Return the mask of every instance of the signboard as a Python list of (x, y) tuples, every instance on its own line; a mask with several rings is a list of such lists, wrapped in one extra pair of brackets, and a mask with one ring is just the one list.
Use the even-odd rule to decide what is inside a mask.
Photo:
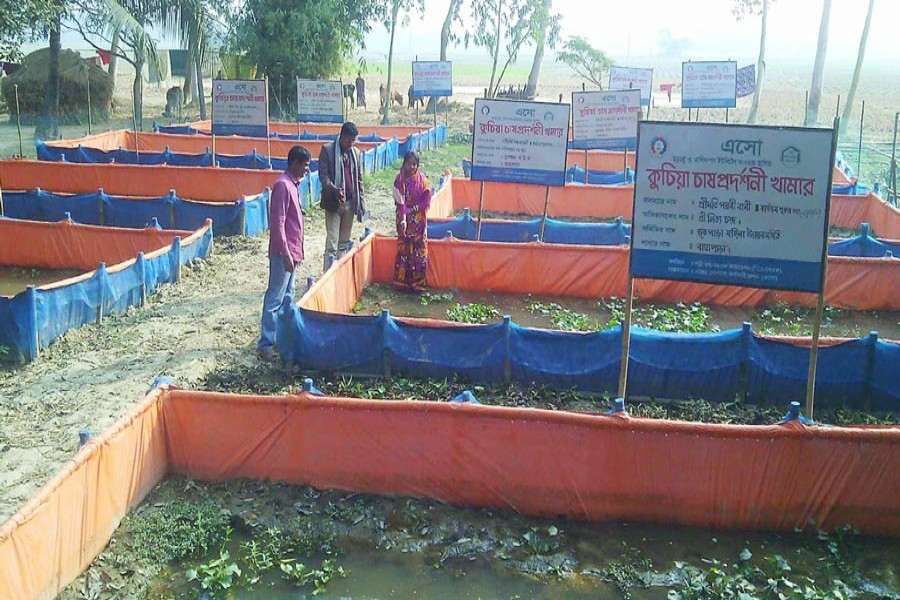
[(698, 62), (684, 62), (682, 66), (682, 108), (732, 108), (736, 106), (737, 63), (733, 61), (702, 61)]
[(452, 96), (452, 61), (414, 61), (412, 67), (413, 97), (447, 97)]
[(214, 80), (212, 99), (212, 134), (218, 136), (233, 135), (268, 138), (268, 108), (267, 85), (265, 80)]
[(609, 85), (609, 90), (639, 89), (641, 93), (641, 105), (649, 107), (651, 102), (653, 69), (647, 68), (638, 68), (620, 67), (610, 66)]
[(298, 121), (307, 122), (344, 123), (344, 118), (343, 86), (341, 81), (306, 80), (297, 78), (297, 107)]
[(511, 182), (553, 186), (564, 186), (569, 132), (569, 105), (563, 104), (484, 99), (475, 99), (475, 109), (471, 179), (482, 181)]
[(631, 257), (631, 276), (810, 292), (821, 289), (828, 227), (828, 202), (834, 158), (834, 130), (826, 129), (785, 128), (683, 123), (642, 122), (639, 126)]
[(573, 93), (573, 134), (572, 149), (635, 149), (637, 141), (637, 126), (640, 109), (641, 91), (636, 89), (616, 91), (594, 91)]

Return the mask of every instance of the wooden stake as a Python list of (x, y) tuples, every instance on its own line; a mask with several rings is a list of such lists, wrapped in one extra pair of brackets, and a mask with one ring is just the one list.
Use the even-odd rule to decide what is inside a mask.
[(863, 148), (863, 133), (865, 113), (865, 100), (863, 100), (861, 107), (861, 117), (859, 130), (858, 153), (858, 161), (857, 170), (856, 174), (858, 179), (861, 178), (862, 146)]
[[(830, 212), (830, 193), (826, 199), (825, 222), (826, 223), (823, 234), (823, 246), (821, 260), (820, 290), (818, 294), (815, 318), (813, 330), (807, 386), (806, 405), (806, 417), (814, 420), (814, 405), (815, 383), (820, 331), (824, 308), (824, 297), (827, 272), (828, 240), (828, 227)], [(840, 118), (835, 116), (833, 127), (833, 135), (830, 159), (830, 165), (834, 164), (837, 147)], [(831, 190), (833, 182), (833, 169), (829, 168), (829, 172), (827, 189)]]
[(140, 157), (139, 140), (137, 126), (135, 104), (135, 98), (133, 88), (132, 91), (132, 103), (133, 125), (134, 132), (135, 148), (137, 163), (140, 164)]
[(87, 105), (88, 127), (88, 134), (92, 136), (92, 126), (91, 103), (90, 78), (90, 71), (88, 67), (87, 76)]
[(585, 148), (584, 155), (584, 165), (585, 173), (584, 182), (586, 185), (589, 184), (589, 150)]
[(266, 75), (264, 78), (265, 85), (266, 109), (266, 129), (267, 151), (267, 155), (268, 165), (271, 170), (272, 166), (271, 145), (269, 114), (269, 93), (268, 78)]
[(550, 200), (551, 186), (548, 185), (546, 189), (546, 194), (542, 220), (540, 229), (539, 240), (543, 242), (544, 237), (544, 233), (546, 222), (548, 215), (549, 206)]
[(216, 145), (215, 122), (214, 96), (215, 92), (215, 79), (213, 82), (213, 89), (211, 93), (210, 110), (210, 129), (212, 141), (211, 140), (212, 154), (212, 166), (213, 168), (217, 167), (216, 154)]
[(481, 181), (480, 192), (479, 207), (479, 211), (476, 232), (476, 241), (480, 241), (481, 230), (482, 222), (482, 216), (484, 203), (485, 181)]
[(16, 109), (16, 120), (18, 137), (19, 145), (19, 156), (22, 157), (24, 156), (21, 130), (20, 109), (18, 89), (18, 83), (13, 86), (14, 90)]
[(622, 325), (622, 347), (619, 382), (617, 398), (626, 398), (627, 384), (627, 377), (628, 359), (630, 348), (630, 333), (632, 314), (634, 283), (634, 279), (629, 275), (627, 289), (627, 294), (624, 319)]

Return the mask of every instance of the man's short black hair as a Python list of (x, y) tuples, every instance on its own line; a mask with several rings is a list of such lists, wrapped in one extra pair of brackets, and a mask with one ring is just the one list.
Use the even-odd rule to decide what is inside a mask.
[(354, 138), (358, 137), (359, 133), (358, 129), (355, 123), (348, 121), (342, 125), (340, 136), (343, 137), (350, 137)]
[(311, 155), (308, 149), (299, 145), (291, 148), (288, 154), (287, 161), (288, 166), (298, 161), (302, 161), (311, 162)]

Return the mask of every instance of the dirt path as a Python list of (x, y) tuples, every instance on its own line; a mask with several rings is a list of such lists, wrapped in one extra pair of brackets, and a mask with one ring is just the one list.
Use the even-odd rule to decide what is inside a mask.
[[(78, 450), (78, 432), (86, 427), (98, 434), (143, 397), (156, 376), (172, 376), (178, 386), (189, 386), (213, 370), (229, 365), (255, 362), (255, 342), (259, 332), (259, 315), (266, 279), (268, 234), (252, 238), (216, 238), (212, 258), (186, 271), (180, 284), (162, 286), (143, 309), (135, 309), (106, 319), (102, 326), (90, 325), (69, 332), (43, 353), (38, 361), (14, 371), (0, 371), (0, 523), (4, 522)], [(321, 274), (324, 245), (324, 215), (317, 207), (307, 216), (306, 257), (298, 272), (298, 290), (302, 290), (308, 276)], [(393, 227), (392, 201), (385, 189), (372, 188), (368, 194), (373, 219), (365, 224), (379, 232), (389, 232)], [(363, 225), (355, 224), (354, 239), (363, 234)]]

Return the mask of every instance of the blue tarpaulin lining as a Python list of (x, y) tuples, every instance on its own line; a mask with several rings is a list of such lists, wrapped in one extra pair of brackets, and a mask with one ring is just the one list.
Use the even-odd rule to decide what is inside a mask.
[(13, 297), (0, 297), (0, 345), (8, 347), (14, 358), (27, 361), (33, 360), (40, 349), (45, 348), (68, 330), (97, 320), (98, 314), (108, 315), (140, 304), (142, 282), (146, 287), (146, 293), (151, 294), (159, 285), (174, 282), (178, 263), (185, 264), (194, 259), (207, 257), (212, 246), (213, 233), (211, 228), (205, 234), (188, 245), (176, 249), (174, 243), (168, 252), (151, 259), (140, 258), (132, 265), (111, 274), (106, 268), (98, 268), (91, 278), (62, 287), (46, 290), (38, 288), (21, 293)]
[[(548, 218), (545, 225), (544, 243), (592, 245), (602, 246), (627, 244), (631, 233), (631, 226), (619, 219), (612, 223), (576, 223)], [(829, 256), (878, 258), (885, 257), (890, 253), (900, 259), (900, 243), (893, 241), (884, 241), (868, 235), (868, 226), (863, 223), (862, 234), (829, 244)], [(481, 241), (514, 243), (534, 241), (540, 232), (541, 218), (513, 221), (482, 220)], [(477, 219), (472, 217), (469, 211), (465, 210), (463, 215), (451, 220), (431, 220), (427, 225), (429, 239), (445, 239), (449, 232), (459, 240), (475, 240), (477, 232)]]
[[(277, 335), (284, 360), (306, 369), (371, 374), (383, 373), (387, 362), (392, 374), (444, 378), (461, 374), (475, 381), (492, 382), (504, 381), (507, 369), (511, 380), (524, 384), (539, 383), (557, 388), (610, 393), (617, 392), (621, 349), (621, 327), (589, 334), (533, 329), (510, 324), (441, 327), (403, 322), (385, 314), (375, 317), (322, 313), (289, 305), (280, 310)], [(629, 368), (629, 388), (631, 395), (664, 398), (701, 398), (724, 401), (744, 398), (751, 403), (783, 403), (804, 398), (810, 349), (756, 336), (749, 327), (716, 333), (682, 334), (632, 328)], [(816, 401), (818, 406), (846, 406), (869, 410), (900, 410), (900, 386), (896, 385), (896, 373), (900, 366), (900, 345), (869, 337), (820, 348), (816, 384)]]
[[(133, 228), (145, 228), (154, 216), (163, 229), (195, 230), (201, 228), (208, 217), (213, 220), (217, 235), (257, 235), (267, 229), (267, 218), (261, 219), (259, 214), (267, 214), (269, 192), (265, 191), (259, 195), (231, 203), (206, 203), (184, 200), (173, 194), (162, 198), (137, 199), (108, 195), (102, 192), (76, 196), (55, 194), (41, 190), (34, 190), (26, 192), (7, 192), (3, 193), (4, 207), (4, 216), (11, 218), (51, 222), (63, 220), (66, 212), (70, 213), (71, 219), (77, 223)], [(309, 185), (304, 183), (303, 190), (304, 196), (308, 195)], [(318, 177), (312, 173), (311, 179), (317, 185)], [(243, 227), (241, 223), (242, 209), (245, 213)]]
[[(588, 185), (623, 185), (634, 184), (634, 171), (629, 167), (625, 171), (598, 171), (592, 170), (588, 172)], [(842, 195), (868, 195), (872, 190), (867, 185), (856, 181), (847, 185), (833, 185), (832, 193)], [(567, 168), (566, 173), (566, 182), (570, 184), (585, 184), (585, 170), (578, 165)], [(461, 165), (465, 177), (471, 177), (472, 162), (463, 158)], [(843, 171), (853, 174), (849, 167), (845, 167)], [(838, 166), (842, 165), (838, 161)]]

